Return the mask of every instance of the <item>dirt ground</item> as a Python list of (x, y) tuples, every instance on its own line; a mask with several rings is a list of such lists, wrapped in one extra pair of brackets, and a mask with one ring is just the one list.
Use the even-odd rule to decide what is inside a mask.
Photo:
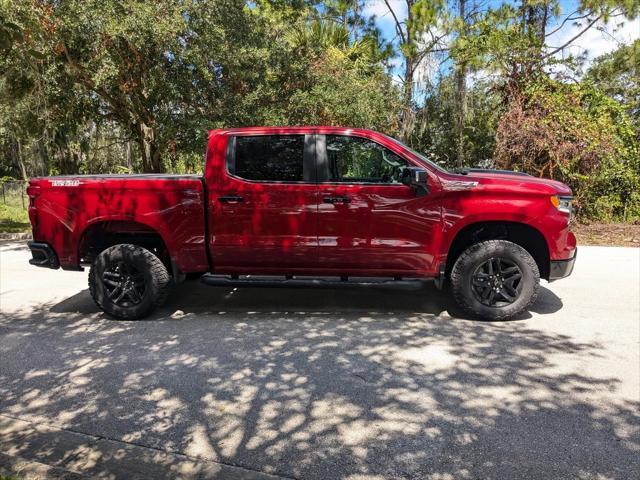
[(604, 223), (593, 223), (589, 224), (575, 223), (572, 228), (577, 237), (579, 245), (625, 246), (628, 247), (640, 247), (640, 224)]

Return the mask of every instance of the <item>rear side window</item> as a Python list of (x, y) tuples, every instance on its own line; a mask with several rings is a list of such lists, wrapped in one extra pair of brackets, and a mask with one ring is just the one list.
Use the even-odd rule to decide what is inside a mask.
[(241, 136), (235, 137), (235, 152), (229, 160), (228, 168), (230, 173), (238, 177), (249, 180), (264, 181), (299, 182), (303, 181), (304, 135), (266, 135), (264, 136)]

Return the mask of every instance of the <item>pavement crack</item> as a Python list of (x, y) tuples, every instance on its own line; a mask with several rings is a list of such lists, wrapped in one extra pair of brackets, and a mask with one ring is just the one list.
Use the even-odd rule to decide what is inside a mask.
[(364, 376), (357, 373), (354, 373), (353, 375), (358, 378), (362, 380), (366, 383), (369, 383), (368, 379), (364, 377)]
[[(54, 422), (46, 421), (38, 422), (28, 418), (24, 418), (0, 412), (0, 417), (4, 417), (8, 419), (21, 421), (33, 425), (45, 425), (50, 428), (83, 436), (90, 438), (89, 444), (94, 445), (100, 440), (142, 448), (171, 455), (179, 456), (190, 461), (217, 464), (240, 469), (265, 475), (268, 475), (285, 480), (299, 480), (298, 478), (284, 475), (271, 473), (230, 462), (221, 461), (190, 456), (183, 452), (171, 450), (166, 450), (161, 448), (130, 441), (127, 441), (98, 434), (90, 433), (69, 427), (64, 427)], [(81, 452), (78, 452), (69, 459), (75, 459)]]

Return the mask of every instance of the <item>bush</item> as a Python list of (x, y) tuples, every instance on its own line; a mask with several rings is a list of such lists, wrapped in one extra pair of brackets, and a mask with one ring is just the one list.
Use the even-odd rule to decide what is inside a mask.
[(496, 137), (495, 161), (499, 167), (523, 171), (538, 176), (556, 179), (567, 183), (574, 191), (580, 216), (588, 219), (612, 221), (631, 221), (640, 218), (640, 160), (638, 156), (638, 142), (624, 107), (598, 90), (588, 85), (576, 85), (556, 82), (546, 78), (529, 85), (511, 101), (508, 110), (499, 122)]

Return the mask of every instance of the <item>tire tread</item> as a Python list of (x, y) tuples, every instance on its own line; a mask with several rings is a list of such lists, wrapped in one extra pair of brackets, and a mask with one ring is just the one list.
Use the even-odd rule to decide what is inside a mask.
[(462, 266), (474, 260), (478, 253), (489, 249), (508, 248), (517, 250), (517, 254), (527, 265), (531, 270), (536, 280), (533, 293), (527, 303), (523, 305), (515, 311), (504, 311), (497, 309), (490, 319), (499, 321), (509, 319), (529, 309), (537, 299), (539, 288), (539, 269), (534, 259), (524, 248), (517, 244), (504, 240), (487, 240), (473, 244), (462, 253), (456, 260), (450, 275), (453, 297), (457, 304), (466, 312), (476, 317), (482, 318), (486, 317), (485, 313), (477, 308), (469, 299), (462, 287), (465, 280), (462, 270)]
[[(90, 294), (94, 302), (99, 308), (113, 316), (125, 319), (138, 319), (148, 315), (154, 310), (162, 306), (167, 299), (171, 289), (171, 278), (165, 266), (159, 258), (150, 251), (142, 247), (132, 244), (119, 244), (110, 247), (100, 253), (94, 262), (89, 272), (88, 281)], [(101, 256), (111, 256), (115, 251), (125, 249), (135, 256), (138, 255), (144, 257), (145, 261), (156, 284), (156, 295), (153, 296), (151, 304), (143, 312), (128, 312), (122, 309), (116, 314), (111, 311), (106, 310), (98, 292), (97, 283), (99, 280), (96, 266), (98, 261)]]

